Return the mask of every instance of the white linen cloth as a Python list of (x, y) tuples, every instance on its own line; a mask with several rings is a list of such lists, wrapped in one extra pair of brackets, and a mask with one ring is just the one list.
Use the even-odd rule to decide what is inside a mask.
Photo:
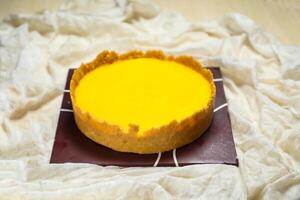
[[(286, 46), (282, 44), (248, 18), (239, 14), (229, 14), (218, 20), (214, 21), (191, 23), (177, 13), (161, 10), (154, 5), (145, 1), (88, 1), (65, 1), (57, 11), (46, 11), (30, 15), (19, 14), (10, 16), (0, 23), (0, 199), (10, 200), (27, 199), (119, 199), (281, 199), (300, 199), (300, 48), (295, 46)], [(67, 71), (73, 67), (78, 67), (80, 63), (90, 61), (100, 52), (107, 49), (123, 52), (133, 49), (161, 49), (167, 53), (176, 55), (183, 54), (194, 56), (206, 66), (220, 66), (224, 76), (225, 89), (240, 166), (216, 165), (197, 165), (169, 168), (131, 168), (105, 167), (88, 164), (49, 164)]]

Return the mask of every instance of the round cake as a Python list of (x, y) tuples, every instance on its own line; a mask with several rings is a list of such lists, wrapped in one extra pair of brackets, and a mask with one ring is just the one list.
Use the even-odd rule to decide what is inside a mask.
[(149, 51), (145, 52), (135, 51), (120, 55), (115, 52), (103, 51), (92, 62), (81, 65), (73, 74), (70, 85), (70, 91), (75, 120), (78, 127), (85, 135), (97, 143), (118, 151), (145, 154), (163, 152), (186, 145), (199, 137), (209, 126), (212, 120), (215, 89), (211, 72), (203, 67), (191, 57), (185, 56), (166, 56), (162, 51)]

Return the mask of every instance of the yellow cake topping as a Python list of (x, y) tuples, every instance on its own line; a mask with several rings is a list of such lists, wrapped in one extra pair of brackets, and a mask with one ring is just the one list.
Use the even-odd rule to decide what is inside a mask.
[(75, 100), (83, 112), (88, 112), (97, 120), (105, 120), (108, 124), (117, 125), (122, 128), (124, 132), (128, 132), (129, 124), (136, 125), (139, 127), (139, 135), (142, 135), (145, 131), (168, 124), (174, 120), (181, 121), (196, 112), (208, 106), (208, 103), (211, 97), (211, 88), (208, 80), (199, 73), (194, 70), (174, 61), (167, 61), (154, 58), (138, 58), (136, 59), (124, 60), (100, 67), (86, 74), (80, 81), (75, 91)]
[(215, 95), (215, 88), (212, 73), (191, 57), (187, 56), (174, 57), (165, 55), (162, 51), (133, 51), (123, 54), (107, 51), (103, 51), (93, 61), (81, 65), (73, 74), (70, 84), (70, 94), (76, 123), (81, 132), (95, 142), (118, 151), (146, 154), (168, 151), (190, 143), (199, 137), (210, 125), (213, 114), (213, 106)]

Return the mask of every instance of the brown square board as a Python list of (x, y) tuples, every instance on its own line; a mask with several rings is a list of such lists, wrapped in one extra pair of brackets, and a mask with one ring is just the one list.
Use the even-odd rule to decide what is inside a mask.
[(136, 167), (169, 166), (182, 166), (196, 164), (226, 164), (238, 166), (238, 162), (232, 132), (227, 106), (223, 85), (222, 73), (218, 67), (209, 67), (208, 69), (212, 71), (217, 91), (214, 109), (215, 110), (212, 124), (204, 134), (192, 143), (172, 151), (156, 154), (149, 154), (143, 155), (131, 153), (126, 153), (118, 152), (96, 143), (83, 135), (77, 127), (73, 117), (72, 106), (69, 91), (70, 79), (75, 69), (70, 69), (68, 74), (57, 127), (55, 139), (50, 160), (50, 163), (90, 163), (105, 166)]

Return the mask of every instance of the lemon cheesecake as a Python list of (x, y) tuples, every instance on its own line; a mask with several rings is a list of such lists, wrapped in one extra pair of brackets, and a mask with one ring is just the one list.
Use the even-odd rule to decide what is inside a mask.
[(76, 123), (81, 132), (94, 141), (117, 151), (145, 154), (163, 152), (186, 145), (199, 137), (210, 125), (213, 113), (213, 106), (215, 95), (215, 89), (212, 73), (191, 57), (185, 56), (174, 57), (165, 55), (162, 51), (134, 51), (124, 54), (117, 54), (116, 52), (104, 51), (89, 63), (83, 64), (75, 71), (71, 79), (70, 88), (71, 99)]

